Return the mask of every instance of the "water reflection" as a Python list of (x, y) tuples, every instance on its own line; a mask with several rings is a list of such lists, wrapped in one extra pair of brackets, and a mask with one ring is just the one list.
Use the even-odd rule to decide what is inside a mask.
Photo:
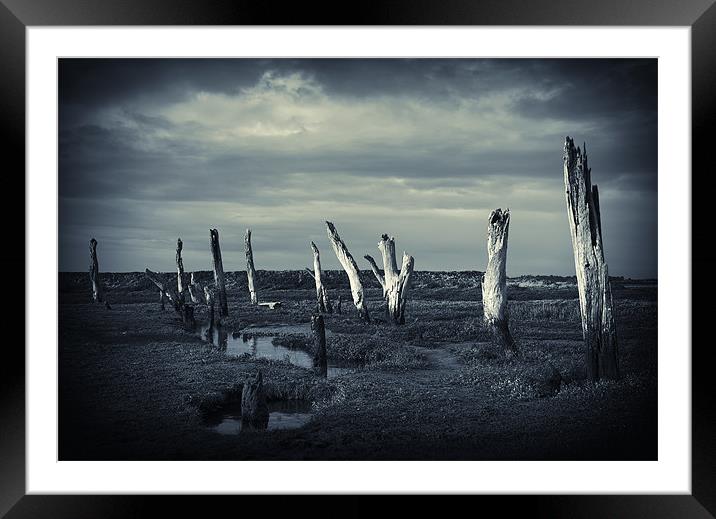
[(234, 435), (244, 431), (276, 430), (300, 428), (311, 419), (311, 402), (303, 400), (286, 400), (268, 402), (269, 413), (268, 417), (255, 423), (242, 419), (240, 403), (229, 405), (221, 412), (207, 418), (206, 423), (211, 429), (220, 434), (229, 435)]
[[(249, 332), (232, 332), (221, 326), (211, 328), (207, 322), (200, 327), (199, 335), (204, 341), (209, 342), (228, 355), (237, 357), (246, 354), (256, 358), (264, 358), (285, 361), (297, 366), (312, 369), (313, 365), (312, 355), (302, 350), (289, 348), (273, 342), (279, 334), (285, 329), (297, 330), (300, 326), (278, 326), (262, 328), (248, 328)], [(334, 377), (360, 368), (359, 364), (341, 361), (329, 357), (327, 377)], [(275, 334), (267, 334), (272, 331), (279, 332)], [(255, 335), (259, 332), (263, 335)], [(305, 326), (299, 329), (304, 330)]]

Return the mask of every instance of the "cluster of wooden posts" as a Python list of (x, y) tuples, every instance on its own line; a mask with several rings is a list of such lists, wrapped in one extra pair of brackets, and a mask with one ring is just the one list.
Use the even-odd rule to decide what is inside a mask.
[[(575, 148), (573, 140), (567, 136), (564, 147), (563, 168), (568, 217), (571, 233), (576, 271), (588, 377), (593, 380), (618, 377), (617, 344), (611, 289), (603, 248), (598, 188), (591, 185), (591, 171), (588, 167), (586, 149)], [(177, 240), (176, 256), (177, 278), (176, 290), (158, 274), (146, 269), (145, 274), (159, 289), (162, 308), (169, 302), (187, 327), (195, 326), (193, 303), (207, 304), (210, 328), (229, 315), (218, 230), (210, 228), (210, 242), (214, 279), (214, 286), (203, 286), (191, 275), (188, 280), (183, 266), (181, 238)], [(497, 343), (508, 357), (518, 357), (521, 351), (509, 331), (506, 280), (507, 247), (510, 216), (509, 210), (496, 209), (489, 215), (487, 233), (488, 262), (482, 281), (483, 316)], [(414, 258), (403, 252), (401, 268), (397, 267), (394, 238), (384, 234), (378, 244), (383, 264), (382, 272), (370, 254), (364, 256), (382, 289), (387, 320), (396, 324), (404, 324), (408, 290), (414, 267)], [(313, 269), (306, 268), (315, 281), (316, 297), (316, 315), (311, 319), (316, 343), (316, 366), (325, 375), (326, 367), (324, 322), (321, 313), (332, 313), (334, 309), (322, 280), (319, 248), (311, 241), (310, 245), (313, 255)], [(326, 221), (327, 234), (335, 254), (348, 276), (353, 302), (361, 320), (371, 321), (358, 266), (332, 222)], [(275, 308), (280, 302), (259, 303), (251, 240), (251, 229), (246, 229), (245, 246), (250, 303)], [(97, 242), (94, 238), (90, 241), (90, 275), (94, 302), (103, 301), (96, 250)], [(334, 311), (341, 314), (341, 300), (339, 295)], [(215, 318), (215, 303), (219, 310), (219, 317)]]

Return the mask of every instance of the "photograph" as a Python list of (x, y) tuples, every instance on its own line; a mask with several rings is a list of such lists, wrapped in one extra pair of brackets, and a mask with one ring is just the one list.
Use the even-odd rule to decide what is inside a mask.
[(57, 61), (58, 460), (658, 460), (658, 430), (658, 60), (654, 58), (98, 58), (60, 57)]

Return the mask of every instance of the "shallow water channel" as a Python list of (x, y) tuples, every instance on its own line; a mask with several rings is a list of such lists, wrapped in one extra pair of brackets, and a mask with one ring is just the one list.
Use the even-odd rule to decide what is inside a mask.
[[(228, 355), (237, 357), (246, 354), (256, 358), (263, 358), (286, 361), (294, 365), (306, 368), (312, 368), (312, 355), (305, 351), (273, 343), (276, 338), (285, 334), (311, 336), (310, 324), (302, 325), (279, 325), (259, 327), (247, 327), (238, 332), (232, 332), (220, 326), (210, 330), (209, 324), (205, 322), (199, 329), (198, 333), (200, 337), (223, 351)], [(360, 368), (359, 364), (339, 361), (328, 356), (327, 377), (334, 377)], [(331, 335), (330, 331), (326, 330), (326, 337)]]

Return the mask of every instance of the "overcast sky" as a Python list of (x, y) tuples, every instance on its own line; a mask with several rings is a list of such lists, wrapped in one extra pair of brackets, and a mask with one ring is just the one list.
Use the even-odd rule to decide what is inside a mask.
[(362, 255), (378, 255), (377, 243), (382, 233), (394, 235), (398, 252), (405, 250), (415, 257), (415, 270), (484, 270), (486, 262), (486, 226), (491, 209), (510, 207), (508, 274), (575, 274), (563, 186), (562, 153), (565, 135), (587, 144), (593, 182), (599, 185), (604, 244), (611, 275), (657, 277), (657, 60), (367, 59), (276, 60), (270, 59), (68, 59), (61, 59), (59, 69), (59, 270), (88, 270), (88, 240), (96, 237), (101, 271), (173, 270), (176, 237), (183, 239), (186, 270), (210, 270), (209, 227), (219, 229), (225, 270), (244, 270), (243, 232), (251, 227), (256, 269), (300, 269), (311, 264), (310, 240), (321, 249), (324, 268), (340, 268), (326, 236), (324, 220), (333, 221), (361, 268), (369, 268)]

